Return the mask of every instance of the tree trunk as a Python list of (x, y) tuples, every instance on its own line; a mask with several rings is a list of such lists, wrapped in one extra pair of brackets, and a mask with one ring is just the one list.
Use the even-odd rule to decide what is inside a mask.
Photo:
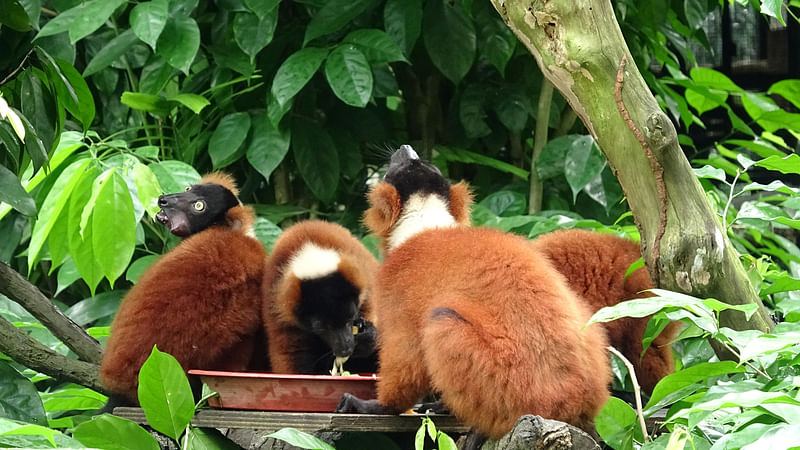
[(659, 107), (633, 61), (608, 0), (492, 0), (493, 5), (511, 29), (535, 57), (541, 70), (567, 100), (605, 154), (625, 193), (641, 236), (644, 261), (656, 285), (702, 298), (711, 297), (733, 304), (755, 303), (760, 307), (748, 322), (741, 312), (726, 312), (721, 315), (721, 325), (738, 330), (747, 329), (769, 331), (774, 325), (749, 280), (735, 250), (731, 245), (678, 143), (676, 129)]

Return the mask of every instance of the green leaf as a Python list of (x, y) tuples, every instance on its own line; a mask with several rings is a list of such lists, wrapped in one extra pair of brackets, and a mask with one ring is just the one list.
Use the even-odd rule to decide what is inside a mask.
[(492, 131), (486, 121), (486, 113), (484, 105), (485, 99), (487, 95), (487, 91), (484, 85), (476, 83), (469, 83), (463, 90), (459, 104), (459, 118), (468, 138), (475, 139), (489, 135)]
[(591, 136), (586, 135), (574, 140), (573, 139), (571, 146), (566, 155), (564, 170), (565, 176), (573, 194), (573, 203), (578, 193), (589, 185), (602, 171), (606, 164), (606, 159), (595, 143)]
[(780, 95), (785, 99), (793, 104), (796, 108), (800, 108), (800, 80), (796, 79), (788, 79), (779, 81), (771, 85), (767, 93), (770, 94), (776, 94)]
[(238, 159), (236, 156), (237, 150), (241, 147), (245, 140), (250, 129), (251, 122), (249, 114), (246, 112), (229, 113), (221, 119), (213, 133), (209, 141), (208, 150), (213, 166), (214, 170), (225, 167)]
[(80, 424), (72, 430), (73, 437), (86, 446), (108, 450), (147, 449), (159, 450), (159, 445), (155, 438), (142, 427), (130, 420), (108, 414), (104, 414), (94, 417), (89, 421)]
[(436, 441), (438, 446), (438, 450), (459, 450), (454, 440), (449, 436), (441, 431), (437, 431), (437, 437)]
[(447, 161), (454, 161), (481, 165), (493, 168), (497, 170), (509, 173), (527, 180), (529, 173), (523, 169), (507, 163), (481, 154), (458, 148), (452, 147), (437, 146), (434, 149), (440, 157)]
[(163, 57), (154, 54), (148, 62), (142, 69), (140, 77), (139, 89), (140, 93), (147, 94), (159, 94), (164, 88), (169, 81), (178, 71), (168, 64)]
[(202, 428), (189, 428), (188, 433), (187, 444), (186, 448), (194, 450), (239, 450), (241, 447), (223, 435), (217, 429), (211, 428), (206, 429)]
[(254, 229), (255, 236), (264, 245), (268, 252), (271, 252), (275, 242), (282, 233), (282, 229), (268, 219), (261, 217), (257, 217)]
[(53, 255), (54, 245), (50, 243), (51, 257), (54, 261), (53, 266), (61, 264), (58, 270), (57, 281), (58, 285), (56, 291), (55, 296), (71, 285), (81, 277), (71, 257), (66, 259), (64, 259), (68, 250), (66, 227), (67, 222), (64, 217), (61, 217), (58, 222), (63, 225), (63, 233), (60, 235), (64, 237), (60, 239), (62, 250), (61, 251), (62, 255), (57, 258)]
[(206, 106), (210, 105), (210, 101), (201, 95), (186, 93), (182, 93), (171, 97), (167, 100), (174, 101), (179, 103), (193, 111), (195, 114), (199, 114)]
[[(64, 312), (65, 314), (77, 324), (84, 327), (98, 320), (113, 317), (116, 313), (123, 298), (126, 292), (122, 290), (113, 290), (99, 294), (95, 296), (86, 298), (76, 303)], [(63, 266), (66, 267), (67, 263)]]
[(166, 25), (168, 18), (168, 0), (152, 0), (138, 4), (131, 10), (129, 18), (131, 28), (137, 37), (142, 41), (146, 43), (154, 50), (155, 50), (159, 38)]
[(28, 192), (24, 189), (16, 175), (4, 166), (0, 165), (0, 202), (5, 202), (21, 213), (27, 216), (35, 216), (37, 211), (35, 202)]
[(135, 249), (135, 237), (136, 219), (134, 213), (133, 204), (127, 185), (116, 169), (111, 169), (110, 175), (105, 178), (100, 186), (94, 208), (91, 213), (92, 221), (92, 243), (98, 264), (103, 268), (104, 274), (113, 288), (114, 282), (126, 269)]
[(0, 24), (1, 24), (15, 31), (22, 32), (28, 32), (31, 28), (31, 21), (25, 9), (15, 0), (0, 0)]
[(587, 195), (602, 206), (608, 212), (622, 200), (624, 194), (618, 181), (609, 167), (605, 166), (598, 176), (583, 188)]
[(482, 58), (494, 66), (500, 74), (504, 74), (506, 65), (507, 65), (514, 53), (518, 40), (511, 29), (506, 25), (494, 11), (491, 11), (487, 8), (482, 10), (476, 17), (476, 22), (478, 26), (478, 51)]
[(85, 411), (102, 408), (106, 403), (109, 398), (104, 395), (96, 392), (90, 389), (73, 384), (67, 384), (58, 387), (50, 391), (40, 393), (45, 409), (49, 413), (77, 410)]
[(313, 450), (335, 450), (335, 448), (329, 444), (312, 435), (293, 428), (282, 428), (276, 432), (268, 435), (265, 437), (281, 440), (299, 448)]
[(423, 15), (422, 4), (422, 0), (387, 0), (384, 9), (384, 26), (387, 34), (391, 36), (403, 50), (405, 55), (410, 55), (420, 35)]
[(771, 156), (755, 163), (756, 166), (762, 167), (771, 170), (778, 171), (785, 174), (791, 173), (794, 174), (800, 174), (800, 157), (796, 154), (791, 154), (783, 158), (776, 156)]
[(92, 243), (93, 221), (89, 220), (91, 209), (90, 203), (93, 198), (96, 203), (96, 181), (101, 171), (97, 166), (91, 165), (81, 173), (79, 182), (70, 196), (69, 201), (67, 232), (69, 251), (81, 276), (89, 287), (92, 295), (105, 274), (99, 264), (94, 252), (95, 248)]
[(158, 431), (176, 440), (181, 436), (189, 423), (194, 413), (194, 402), (190, 385), (182, 367), (175, 358), (168, 354), (161, 352), (154, 346), (151, 354), (141, 368), (139, 376), (138, 399), (144, 411), (149, 425)]
[(29, 119), (32, 124), (32, 128), (36, 130), (36, 134), (41, 140), (45, 150), (44, 154), (31, 154), (35, 171), (46, 164), (48, 151), (52, 149), (61, 132), (61, 125), (58, 120), (57, 102), (53, 95), (34, 70), (28, 69), (19, 77), (20, 83), (19, 101), (22, 114)]
[(694, 80), (696, 84), (710, 88), (720, 90), (731, 92), (744, 92), (744, 90), (734, 83), (732, 80), (722, 73), (713, 69), (701, 67), (693, 67), (690, 72), (690, 77)]
[(191, 166), (181, 161), (172, 160), (168, 160), (148, 165), (156, 177), (164, 193), (172, 193), (183, 192), (188, 185), (195, 184), (201, 178), (200, 174)]
[(56, 180), (49, 192), (42, 205), (39, 218), (33, 226), (28, 251), (28, 264), (30, 272), (38, 260), (43, 245), (60, 214), (69, 201), (70, 195), (83, 176), (84, 172), (92, 160), (82, 159), (74, 162), (65, 168)]
[(251, 205), (254, 209), (259, 217), (263, 217), (274, 223), (279, 223), (288, 218), (308, 213), (310, 211), (305, 208), (293, 205), (275, 205), (256, 204)]
[(254, 14), (246, 12), (239, 12), (235, 13), (233, 26), (234, 38), (238, 46), (249, 56), (251, 61), (253, 61), (258, 52), (265, 47), (272, 41), (278, 20), (278, 10), (276, 7), (272, 12), (261, 18)]
[(139, 201), (150, 216), (154, 216), (160, 209), (157, 203), (157, 199), (162, 194), (162, 190), (157, 178), (150, 168), (143, 164), (136, 162), (130, 174), (133, 179), (137, 192), (137, 196)]
[(276, 10), (281, 1), (282, 0), (243, 0), (246, 7), (260, 18), (264, 17)]
[(701, 168), (694, 168), (693, 171), (696, 177), (701, 178), (713, 179), (725, 182), (726, 178), (725, 170), (708, 165), (705, 165)]
[(138, 110), (149, 112), (163, 116), (166, 116), (171, 107), (168, 101), (158, 95), (154, 95), (135, 92), (122, 92), (121, 103), (131, 108)]
[(138, 40), (137, 36), (129, 29), (124, 32), (110, 41), (101, 49), (97, 52), (84, 70), (83, 76), (87, 77), (104, 69), (113, 63), (129, 50)]
[(423, 24), (423, 38), (426, 49), (435, 67), (451, 81), (456, 85), (469, 72), (476, 54), (476, 33), (472, 21), (464, 10), (461, 2), (452, 2), (445, 0), (433, 0), (426, 3)]
[(501, 190), (492, 193), (485, 197), (480, 203), (498, 216), (516, 216), (525, 214), (527, 210), (527, 197), (521, 193), (515, 191), (505, 190)]
[(15, 420), (41, 425), (47, 425), (47, 419), (42, 401), (36, 388), (27, 377), (22, 375), (4, 361), (0, 361), (0, 416)]
[(70, 42), (73, 44), (84, 37), (92, 33), (102, 26), (115, 10), (120, 6), (127, 2), (124, 0), (87, 0), (68, 10), (61, 13), (51, 20), (40, 30), (35, 39), (63, 32), (64, 31), (69, 31)]
[(610, 397), (608, 401), (595, 419), (596, 431), (605, 444), (615, 449), (620, 449), (625, 447), (632, 437), (632, 428), (637, 425), (637, 419), (636, 412), (625, 402), (615, 397)]
[(378, 0), (328, 0), (317, 12), (311, 19), (306, 29), (303, 46), (318, 37), (340, 30), (347, 25), (355, 18), (378, 3)]
[(291, 136), (289, 130), (279, 130), (275, 129), (264, 112), (253, 117), (252, 124), (252, 132), (251, 139), (246, 152), (246, 157), (251, 166), (259, 172), (265, 179), (268, 183), (271, 174), (284, 159), (288, 151), (291, 140)]
[(688, 87), (685, 92), (685, 98), (688, 104), (694, 108), (700, 116), (705, 112), (712, 110), (725, 104), (728, 94), (724, 92), (715, 92), (703, 87)]
[(349, 33), (342, 42), (354, 44), (364, 54), (371, 65), (385, 64), (390, 62), (401, 61), (407, 61), (402, 50), (394, 39), (388, 34), (382, 30), (362, 28)]
[(329, 55), (326, 61), (324, 69), (327, 81), (338, 98), (350, 106), (363, 107), (368, 103), (372, 95), (373, 81), (371, 68), (364, 54), (352, 44), (342, 44), (335, 48)]
[(31, 424), (20, 423), (4, 418), (0, 418), (0, 444), (4, 444), (8, 448), (81, 448), (81, 443), (55, 430), (42, 426)]
[(336, 195), (340, 171), (338, 153), (331, 137), (323, 128), (309, 122), (298, 120), (292, 124), (292, 148), (295, 162), (299, 172), (306, 184), (314, 195), (323, 202), (327, 204), (333, 201)]
[(495, 111), (502, 124), (511, 131), (517, 133), (521, 133), (527, 124), (530, 113), (530, 105), (527, 98), (524, 94), (517, 91), (506, 91), (501, 93), (500, 98), (494, 106)]
[(161, 255), (147, 255), (133, 261), (127, 270), (126, 275), (126, 280), (130, 281), (131, 283), (135, 284), (147, 268), (155, 262)]
[(95, 114), (95, 107), (92, 95), (85, 81), (73, 66), (66, 62), (58, 59), (53, 58), (40, 48), (36, 48), (36, 52), (40, 59), (45, 65), (58, 95), (59, 101), (63, 101), (67, 110), (82, 123), (84, 130), (87, 130), (93, 119)]
[(200, 43), (200, 34), (198, 26), (194, 19), (186, 15), (176, 15), (170, 17), (166, 25), (157, 42), (156, 51), (159, 55), (163, 56), (171, 66), (187, 74), (196, 55), (199, 49)]
[(328, 54), (328, 50), (320, 48), (309, 47), (300, 50), (289, 56), (278, 69), (272, 83), (271, 91), (280, 106), (284, 106), (291, 99), (303, 88), (316, 72)]
[(663, 407), (662, 400), (667, 398), (671, 394), (696, 383), (716, 376), (737, 373), (745, 372), (745, 368), (737, 365), (735, 361), (720, 361), (718, 362), (702, 363), (673, 373), (663, 378), (655, 387), (649, 401), (645, 407), (646, 411), (654, 411), (658, 408)]
[(791, 113), (781, 110), (775, 110), (771, 111), (768, 111), (762, 114), (756, 119), (756, 123), (770, 133), (783, 129), (792, 131), (796, 130), (800, 130), (800, 114), (796, 113)]
[(772, 17), (779, 21), (783, 26), (786, 26), (782, 13), (782, 9), (784, 2), (783, 0), (761, 0), (761, 13)]

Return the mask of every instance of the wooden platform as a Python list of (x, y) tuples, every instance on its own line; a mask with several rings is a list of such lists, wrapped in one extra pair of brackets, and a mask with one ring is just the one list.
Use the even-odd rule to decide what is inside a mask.
[[(287, 427), (295, 428), (304, 432), (325, 431), (365, 431), (388, 432), (414, 432), (420, 427), (422, 414), (388, 415), (348, 414), (340, 413), (297, 413), (214, 409), (202, 409), (197, 412), (191, 421), (196, 427), (255, 429), (271, 432)], [(429, 415), (436, 425), (436, 429), (451, 433), (466, 433), (469, 429), (458, 421), (453, 415)], [(113, 410), (114, 415), (128, 419), (140, 424), (147, 424), (144, 412), (141, 408), (125, 407), (118, 407)]]

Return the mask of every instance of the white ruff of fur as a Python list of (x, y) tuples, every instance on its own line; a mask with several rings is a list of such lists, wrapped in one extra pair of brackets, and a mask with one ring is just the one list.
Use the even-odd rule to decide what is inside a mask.
[(456, 225), (456, 221), (450, 213), (447, 203), (437, 195), (431, 194), (424, 196), (420, 194), (412, 194), (404, 206), (403, 210), (388, 239), (389, 249), (393, 249), (411, 237), (427, 229), (451, 227)]
[(320, 247), (312, 243), (305, 243), (298, 252), (294, 254), (289, 263), (289, 269), (299, 280), (307, 280), (319, 278), (329, 275), (337, 270), (340, 260), (339, 254), (334, 250)]

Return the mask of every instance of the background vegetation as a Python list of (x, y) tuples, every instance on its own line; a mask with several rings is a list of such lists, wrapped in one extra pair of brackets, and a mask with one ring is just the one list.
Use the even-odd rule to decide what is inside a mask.
[[(540, 98), (543, 78), (534, 61), (485, 0), (155, 0), (135, 2), (116, 0), (0, 0), (0, 164), (0, 259), (28, 278), (74, 321), (102, 341), (122, 296), (149, 264), (178, 241), (152, 219), (158, 194), (179, 191), (209, 170), (227, 169), (240, 181), (243, 201), (254, 205), (258, 213), (257, 236), (269, 247), (286, 223), (312, 216), (342, 223), (359, 234), (367, 182), (374, 177), (391, 149), (409, 142), (452, 178), (469, 180), (476, 192), (475, 222), (534, 237), (559, 228), (580, 227), (638, 236), (620, 188), (599, 150), (560, 96)], [(647, 445), (662, 448), (670, 441), (703, 448), (744, 447), (760, 437), (779, 449), (800, 445), (799, 372), (800, 252), (796, 243), (800, 197), (792, 182), (800, 172), (797, 153), (800, 128), (800, 80), (779, 76), (742, 86), (720, 71), (719, 37), (712, 34), (724, 8), (778, 30), (797, 25), (797, 0), (750, 2), (617, 0), (613, 3), (626, 40), (652, 91), (680, 131), (681, 142), (764, 301), (781, 323), (772, 334), (734, 332), (714, 325), (721, 304), (666, 293), (637, 312), (663, 310), (660, 317), (691, 322), (675, 346), (681, 370), (657, 388), (646, 411), (669, 407), (667, 432)], [(102, 394), (29, 369), (7, 357), (0, 362), (0, 444), (54, 447), (62, 435), (90, 445), (74, 427), (104, 419), (92, 413), (105, 399)], [(613, 401), (597, 422), (603, 438), (616, 449), (645, 441), (628, 406)], [(0, 295), (0, 316), (60, 354), (76, 357), (58, 338), (17, 304)], [(716, 361), (705, 337), (711, 335), (728, 343), (742, 363)], [(536, 127), (546, 123), (551, 139), (540, 150), (535, 143)], [(625, 370), (615, 364), (618, 385), (626, 383)], [(537, 189), (543, 190), (541, 205), (528, 199)]]

